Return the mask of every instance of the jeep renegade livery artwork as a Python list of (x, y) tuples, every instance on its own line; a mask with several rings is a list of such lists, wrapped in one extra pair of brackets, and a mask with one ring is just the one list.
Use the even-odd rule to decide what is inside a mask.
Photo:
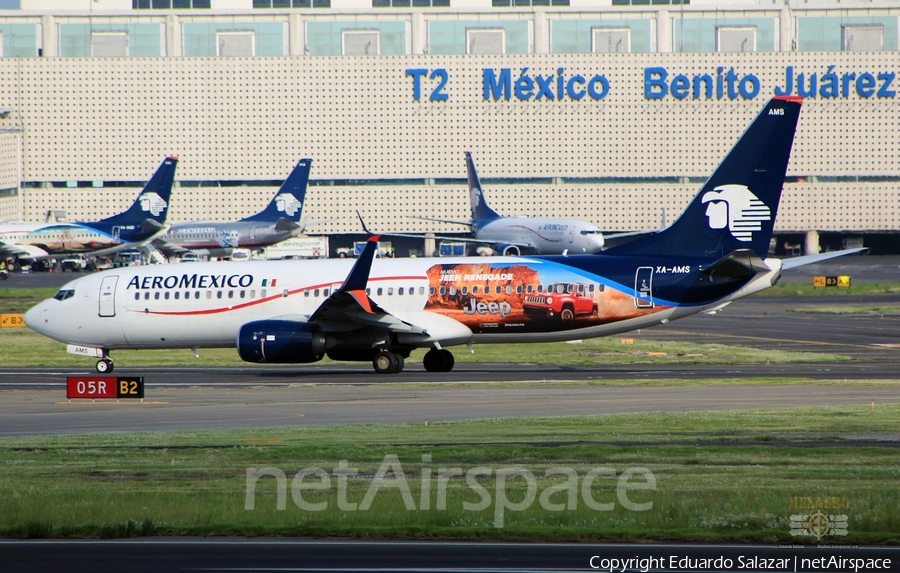
[(504, 332), (535, 332), (581, 328), (641, 316), (668, 309), (668, 305), (655, 303), (652, 297), (652, 273), (641, 272), (635, 279), (634, 288), (572, 272), (572, 268), (528, 260), (522, 263), (441, 264), (428, 268), (429, 297), (424, 309), (445, 315), (466, 325), (475, 333)]

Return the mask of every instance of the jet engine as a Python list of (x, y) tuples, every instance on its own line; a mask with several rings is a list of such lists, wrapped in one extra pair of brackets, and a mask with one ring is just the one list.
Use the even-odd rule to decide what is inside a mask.
[(325, 353), (325, 336), (317, 326), (305, 323), (285, 320), (262, 320), (247, 323), (240, 328), (237, 341), (238, 353), (243, 361), (259, 363), (310, 363), (320, 361)]
[(515, 245), (505, 244), (501, 244), (496, 247), (496, 251), (503, 256), (520, 256), (521, 252), (519, 247)]

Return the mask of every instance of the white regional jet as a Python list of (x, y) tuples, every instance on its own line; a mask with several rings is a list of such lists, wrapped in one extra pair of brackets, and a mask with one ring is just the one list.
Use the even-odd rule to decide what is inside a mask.
[(70, 345), (70, 352), (98, 357), (97, 370), (111, 371), (110, 349), (235, 347), (244, 361), (260, 363), (313, 363), (327, 356), (336, 360), (371, 361), (377, 373), (399, 373), (412, 349), (427, 348), (423, 363), (427, 371), (450, 371), (455, 359), (445, 347), (480, 342), (521, 342), (560, 341), (605, 336), (664, 323), (697, 313), (710, 312), (775, 284), (784, 269), (857, 251), (853, 250), (782, 260), (766, 258), (802, 99), (790, 96), (771, 99), (676, 222), (668, 228), (599, 254), (531, 257), (374, 259), (377, 237), (371, 238), (358, 260), (220, 263), (118, 269), (78, 278), (26, 313), (24, 322), (35, 331)]

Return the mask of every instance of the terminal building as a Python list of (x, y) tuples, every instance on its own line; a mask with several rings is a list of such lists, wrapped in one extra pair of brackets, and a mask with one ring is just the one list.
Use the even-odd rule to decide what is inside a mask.
[(464, 151), (472, 151), (491, 207), (503, 214), (580, 218), (612, 232), (650, 230), (677, 216), (771, 95), (797, 95), (805, 97), (776, 227), (775, 253), (790, 254), (865, 244), (877, 253), (900, 253), (900, 51), (900, 0), (792, 0), (5, 0), (0, 0), (0, 220), (42, 221), (63, 211), (68, 220), (95, 220), (125, 209), (165, 155), (180, 156), (168, 220), (234, 220), (260, 210), (300, 157), (313, 157), (311, 182), (304, 209), (313, 233), (359, 234), (358, 209), (371, 229), (384, 232), (458, 232), (460, 228), (409, 217), (468, 220)]

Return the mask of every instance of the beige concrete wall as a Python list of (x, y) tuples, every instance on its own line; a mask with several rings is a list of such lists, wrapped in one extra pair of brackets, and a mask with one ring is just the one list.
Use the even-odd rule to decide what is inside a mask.
[[(178, 180), (282, 180), (301, 156), (313, 157), (312, 179), (413, 179), (465, 177), (463, 150), (473, 150), (482, 177), (702, 177), (709, 174), (784, 78), (786, 65), (799, 72), (824, 74), (832, 64), (837, 73), (896, 72), (900, 67), (897, 53), (668, 54), (343, 57), (99, 59), (0, 59), (0, 100), (19, 112), (24, 130), (23, 181), (146, 180), (166, 154), (179, 154)], [(864, 99), (851, 90), (849, 97), (806, 99), (788, 172), (809, 179), (826, 176), (900, 177), (900, 109), (896, 97)], [(592, 220), (604, 228), (638, 229), (658, 226), (660, 206), (666, 205), (671, 219), (700, 185), (596, 185), (582, 186), (486, 186), (490, 204), (503, 213), (571, 216)], [(335, 220), (321, 229), (328, 233), (357, 231), (354, 210), (362, 210), (373, 228), (395, 231), (426, 229), (404, 214), (465, 219), (468, 207), (462, 186), (371, 186), (311, 187), (305, 212), (313, 219)], [(840, 184), (790, 185), (777, 227), (794, 230), (893, 230), (900, 227), (900, 214), (896, 213), (897, 184)], [(529, 75), (550, 75), (564, 67), (566, 76), (604, 74), (611, 88), (603, 100), (484, 100), (483, 69), (511, 68), (514, 82), (524, 67)], [(715, 74), (718, 66), (758, 76), (762, 87), (756, 99), (644, 99), (644, 68), (662, 65), (673, 75)], [(40, 219), (48, 208), (65, 208), (73, 220), (107, 215), (128, 207), (138, 189), (31, 189), (25, 193), (26, 219)], [(262, 208), (274, 189), (181, 188), (173, 200), (171, 219), (232, 219)], [(414, 101), (408, 68), (446, 69), (448, 101), (428, 101), (434, 80), (423, 81), (422, 100)], [(0, 179), (4, 176), (11, 151), (0, 139)], [(0, 120), (0, 129), (19, 119)]]

